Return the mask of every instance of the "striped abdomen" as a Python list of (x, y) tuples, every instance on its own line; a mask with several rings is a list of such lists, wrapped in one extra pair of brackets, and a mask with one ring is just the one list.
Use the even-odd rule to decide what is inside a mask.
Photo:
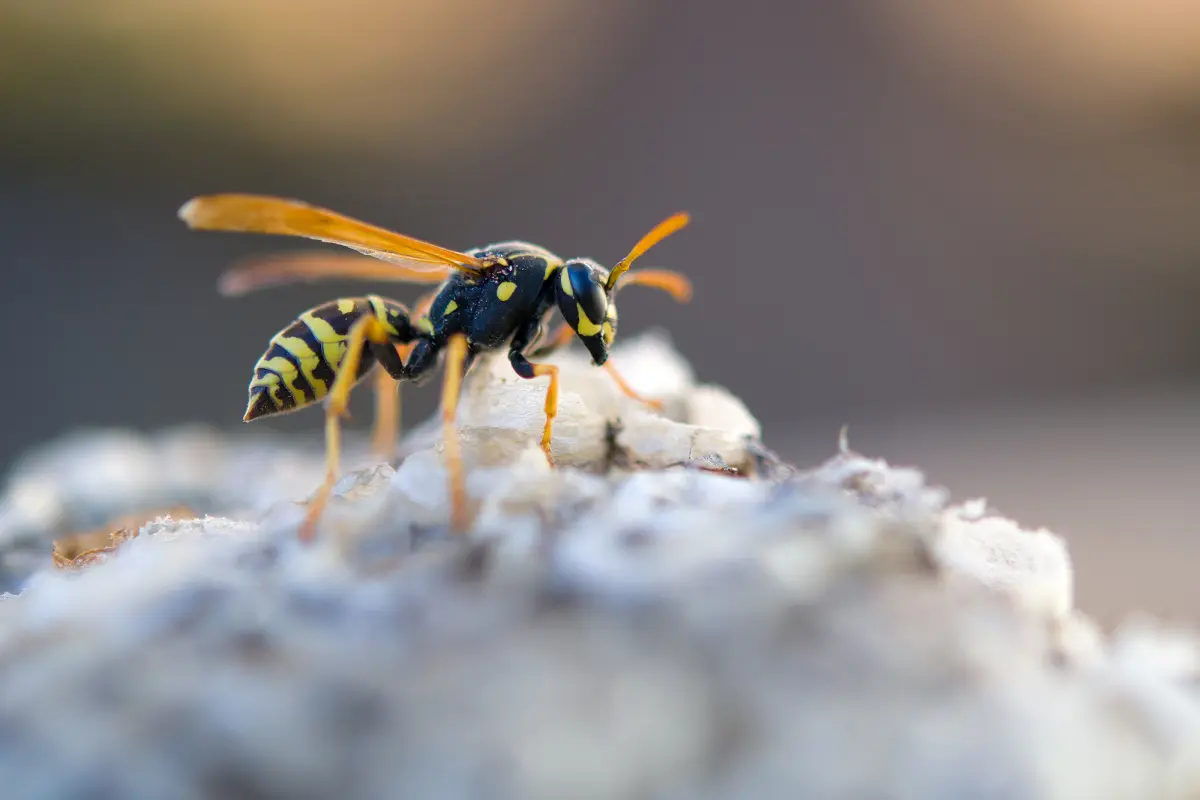
[[(244, 419), (248, 421), (264, 415), (295, 410), (315, 403), (325, 397), (331, 389), (346, 353), (348, 334), (353, 324), (367, 314), (375, 315), (396, 342), (408, 342), (415, 338), (407, 310), (402, 304), (374, 296), (336, 300), (310, 309), (273, 337), (268, 349), (255, 366), (254, 377), (249, 386), (249, 401)], [(356, 378), (361, 379), (377, 363), (369, 348), (364, 348)]]

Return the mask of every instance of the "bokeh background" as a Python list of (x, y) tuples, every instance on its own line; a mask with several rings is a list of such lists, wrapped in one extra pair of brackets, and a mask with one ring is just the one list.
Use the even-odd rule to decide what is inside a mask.
[[(297, 244), (261, 237), (188, 233), (174, 213), (196, 193), (245, 190), (294, 196), (455, 248), (518, 237), (611, 263), (666, 213), (686, 208), (695, 222), (647, 261), (688, 271), (697, 298), (683, 307), (652, 291), (622, 295), (622, 335), (666, 325), (704, 379), (733, 387), (763, 421), (769, 445), (801, 465), (828, 457), (845, 422), (855, 450), (922, 467), (960, 499), (984, 494), (1002, 513), (1067, 536), (1077, 566), (1080, 604), (1107, 622), (1136, 607), (1191, 621), (1200, 595), (1194, 576), (1200, 542), (1192, 507), (1200, 466), (1200, 4), (1166, 0), (996, 0), (851, 0), (816, 3), (618, 0), (254, 0), (0, 0), (0, 211), (6, 423), (0, 427), (0, 462), (10, 466), (23, 450), (77, 427), (129, 425), (152, 429), (192, 420), (240, 426), (247, 379), (268, 338), (302, 309), (364, 285), (295, 286), (233, 300), (217, 295), (215, 277), (234, 258)], [(257, 425), (317, 437), (319, 417), (299, 415)], [(432, 411), (436, 389), (406, 392), (408, 420)], [(387, 286), (381, 290), (408, 301), (419, 289)]]

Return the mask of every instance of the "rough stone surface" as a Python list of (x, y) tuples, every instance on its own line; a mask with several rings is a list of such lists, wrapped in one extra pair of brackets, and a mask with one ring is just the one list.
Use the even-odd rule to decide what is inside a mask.
[[(1062, 539), (999, 517), (980, 500), (957, 504), (919, 473), (842, 450), (813, 470), (774, 464), (747, 409), (720, 388), (701, 386), (663, 339), (632, 341), (616, 360), (632, 385), (665, 403), (662, 417), (627, 399), (575, 353), (559, 355), (564, 387), (553, 470), (536, 446), (545, 381), (522, 382), (485, 361), (466, 382), (460, 419), (472, 465), (469, 487), (478, 515), (471, 535), (456, 537), (446, 530), (446, 490), (437, 425), (424, 425), (405, 438), (395, 465), (363, 463), (340, 482), (318, 542), (306, 548), (294, 539), (303, 501), (320, 479), (320, 450), (186, 432), (70, 438), (36, 456), (13, 475), (0, 503), (0, 553), (13, 592), (0, 601), (0, 782), (5, 797), (236, 798), (1059, 798), (1189, 798), (1200, 792), (1200, 647), (1193, 635), (1138, 618), (1107, 636), (1073, 606), (1071, 562)], [(182, 502), (206, 516), (193, 520), (155, 519), (101, 561), (78, 571), (51, 568), (48, 542), (73, 526), (99, 526), (109, 515)]]

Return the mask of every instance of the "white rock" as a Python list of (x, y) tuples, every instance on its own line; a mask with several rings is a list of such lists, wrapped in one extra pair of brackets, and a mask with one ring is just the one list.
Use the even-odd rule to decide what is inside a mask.
[[(24, 589), (0, 599), (0, 774), (5, 796), (67, 798), (94, 786), (111, 796), (414, 797), (628, 798), (967, 797), (1109, 800), (1195, 797), (1200, 791), (1200, 644), (1190, 632), (1131, 622), (1109, 639), (1073, 602), (1071, 562), (1063, 539), (1001, 517), (981, 499), (956, 506), (916, 468), (899, 468), (848, 450), (814, 469), (776, 481), (720, 473), (747, 463), (760, 426), (735, 397), (696, 380), (665, 337), (624, 341), (613, 359), (635, 389), (664, 403), (660, 414), (631, 399), (576, 349), (556, 354), (563, 380), (551, 468), (539, 446), (546, 380), (519, 380), (504, 359), (482, 360), (467, 379), (458, 417), (475, 526), (466, 536), (450, 533), (445, 447), (436, 418), (407, 436), (407, 457), (394, 469), (348, 453), (347, 464), (366, 464), (338, 481), (314, 545), (295, 541), (304, 505), (324, 476), (320, 449), (246, 442), (196, 430), (67, 439), (18, 470), (0, 504), (0, 581)], [(46, 536), (119, 506), (187, 502), (231, 516), (152, 521), (102, 562), (77, 572), (50, 569)], [(16, 574), (31, 552), (41, 569)]]
[(694, 387), (688, 394), (688, 406), (687, 421), (694, 425), (719, 432), (727, 436), (742, 436), (757, 439), (761, 437), (761, 426), (742, 401), (721, 387), (706, 384)]
[(998, 517), (963, 518), (958, 509), (950, 509), (942, 516), (942, 531), (935, 544), (935, 552), (941, 564), (958, 577), (1004, 593), (1032, 613), (1058, 619), (1068, 614), (1073, 606), (1073, 571), (1063, 540), (1046, 530), (1026, 530), (1010, 520)]
[[(647, 334), (615, 347), (611, 359), (630, 386), (645, 398), (663, 402), (662, 414), (624, 394), (606, 370), (595, 367), (580, 348), (567, 348), (545, 359), (560, 368), (558, 407), (552, 430), (551, 453), (558, 466), (591, 466), (603, 463), (610, 454), (609, 429), (616, 428), (618, 446), (636, 463), (657, 468), (711, 457), (728, 466), (745, 466), (747, 459), (745, 436), (757, 437), (760, 427), (741, 403), (717, 386), (695, 386), (692, 371), (661, 334)], [(505, 356), (496, 354), (480, 357), (465, 381), (455, 420), (469, 462), (495, 464), (523, 452), (527, 443), (540, 441), (544, 426), (548, 377), (526, 380), (515, 375)]]

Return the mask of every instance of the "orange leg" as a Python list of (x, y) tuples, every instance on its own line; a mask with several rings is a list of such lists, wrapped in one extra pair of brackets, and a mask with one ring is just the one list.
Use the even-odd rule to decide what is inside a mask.
[(526, 355), (532, 358), (538, 358), (546, 356), (568, 345), (575, 334), (574, 330), (569, 325), (563, 324), (543, 340), (540, 338), (526, 351)]
[[(610, 359), (604, 366), (621, 391), (630, 398), (649, 406), (657, 411), (662, 411), (663, 403), (659, 400), (642, 397), (629, 385), (617, 370)], [(563, 325), (548, 338), (545, 344), (536, 348), (535, 356), (544, 356), (568, 344), (576, 332), (567, 325)]]
[(546, 345), (539, 349), (547, 352), (558, 349), (567, 345), (571, 340), (576, 332), (568, 325), (562, 325), (547, 341)]
[[(380, 459), (389, 460), (393, 457), (395, 444), (401, 432), (401, 401), (398, 383), (384, 369), (378, 369), (376, 376), (376, 413), (372, 438), (372, 450)], [(415, 318), (426, 315), (439, 292), (435, 290), (422, 296), (415, 304), (413, 314)], [(396, 344), (395, 349), (403, 361), (406, 361), (417, 343)]]
[(557, 414), (559, 383), (559, 368), (553, 365), (543, 364), (532, 364), (532, 368), (534, 376), (548, 375), (550, 379), (547, 391), (544, 410), (546, 416), (543, 434), (541, 441), (541, 446), (550, 465), (554, 464), (551, 454), (551, 444), (553, 421)]
[(375, 418), (372, 436), (372, 451), (380, 460), (391, 460), (400, 428), (400, 406), (399, 383), (388, 374), (386, 370), (380, 368), (376, 370), (374, 389), (375, 393)]
[(625, 380), (616, 369), (611, 360), (605, 362), (605, 368), (621, 390), (625, 394), (630, 398), (645, 404), (660, 412), (663, 408), (663, 404), (660, 400), (645, 398), (638, 394)]
[[(677, 302), (688, 302), (692, 296), (692, 286), (690, 280), (684, 275), (674, 271), (658, 269), (642, 269), (626, 274), (623, 279), (624, 286), (641, 285), (659, 289), (668, 292)], [(609, 373), (624, 394), (659, 411), (663, 409), (662, 401), (644, 398), (631, 388), (609, 360), (605, 365)]]
[(375, 316), (365, 316), (355, 323), (349, 331), (347, 349), (340, 365), (337, 377), (330, 391), (326, 405), (326, 480), (309, 506), (309, 510), (300, 528), (299, 536), (302, 541), (311, 541), (315, 535), (315, 526), (325, 508), (340, 471), (341, 436), (340, 431), (340, 419), (345, 416), (351, 390), (353, 386), (366, 342), (385, 343), (389, 341), (385, 329)]
[(444, 364), (445, 371), (442, 400), (443, 437), (446, 470), (448, 474), (451, 503), (451, 526), (455, 532), (465, 532), (469, 524), (469, 513), (460, 442), (455, 422), (463, 375), (463, 369), (467, 353), (467, 340), (464, 334), (454, 334), (448, 339)]

